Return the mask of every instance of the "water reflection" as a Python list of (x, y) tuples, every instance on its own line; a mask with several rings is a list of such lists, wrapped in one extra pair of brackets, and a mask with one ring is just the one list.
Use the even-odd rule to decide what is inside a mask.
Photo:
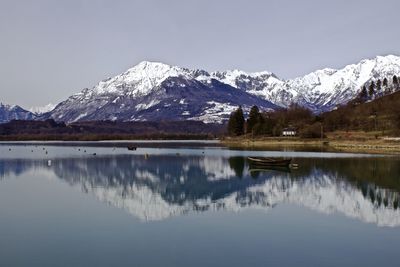
[(58, 177), (72, 186), (81, 188), (83, 192), (91, 194), (101, 201), (123, 209), (144, 221), (159, 220), (174, 216), (209, 210), (223, 210), (238, 211), (249, 208), (258, 208), (266, 210), (278, 206), (282, 203), (290, 203), (307, 207), (327, 214), (338, 213), (367, 222), (383, 226), (400, 226), (399, 194), (400, 190), (400, 167), (399, 160), (390, 158), (295, 159), (300, 166), (299, 170), (287, 171), (270, 169), (262, 171), (250, 172), (247, 160), (243, 157), (195, 156), (157, 155), (146, 158), (142, 155), (116, 155), (114, 156), (54, 159), (49, 167), (47, 160), (0, 160), (0, 178), (5, 179), (14, 175), (19, 176), (28, 170), (45, 169), (51, 170)]

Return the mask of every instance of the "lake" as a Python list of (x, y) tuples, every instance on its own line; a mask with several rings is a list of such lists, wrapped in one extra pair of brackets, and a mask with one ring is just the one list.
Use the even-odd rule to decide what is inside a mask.
[[(164, 142), (139, 144), (137, 151), (128, 151), (123, 142), (79, 143), (22, 143), (0, 145), (0, 266), (398, 266), (400, 241), (400, 158), (392, 156), (284, 151), (239, 151), (221, 147), (216, 142)], [(293, 162), (299, 165), (298, 169), (274, 169), (256, 170), (249, 168), (247, 156), (293, 157)]]

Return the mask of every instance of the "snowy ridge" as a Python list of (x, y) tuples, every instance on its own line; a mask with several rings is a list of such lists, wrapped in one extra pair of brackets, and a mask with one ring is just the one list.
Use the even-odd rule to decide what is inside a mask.
[(376, 80), (386, 78), (390, 81), (394, 75), (400, 75), (400, 57), (392, 55), (386, 56), (378, 56), (373, 59), (367, 59), (363, 60), (357, 64), (348, 65), (341, 69), (333, 69), (327, 68), (310, 73), (304, 76), (295, 78), (290, 80), (282, 80), (277, 77), (273, 73), (267, 72), (248, 74), (240, 71), (235, 71), (218, 73), (214, 73), (213, 77), (238, 89), (244, 90), (252, 94), (263, 98), (279, 106), (286, 107), (293, 103), (297, 103), (309, 108), (315, 112), (320, 112), (330, 110), (338, 105), (342, 105), (355, 98), (358, 94), (362, 86)]
[(29, 108), (29, 111), (33, 113), (38, 115), (43, 114), (47, 112), (49, 112), (54, 109), (56, 105), (55, 105), (51, 103), (48, 104), (44, 106), (37, 107), (33, 107)]
[[(123, 73), (114, 77), (102, 81), (91, 89), (85, 89), (57, 105), (54, 110), (49, 113), (49, 117), (59, 121), (71, 122), (89, 120), (151, 121), (166, 120), (200, 120), (206, 122), (220, 123), (228, 119), (231, 111), (241, 104), (247, 112), (252, 105), (257, 105), (263, 110), (273, 109), (277, 107), (268, 101), (239, 90), (227, 84), (218, 81), (205, 71), (201, 70), (190, 70), (155, 62), (144, 61)], [(229, 112), (214, 104), (219, 103), (228, 108)]]
[(112, 78), (109, 78), (101, 82), (93, 88), (93, 92), (99, 94), (115, 93), (122, 91), (134, 96), (143, 96), (148, 94), (165, 80), (170, 77), (177, 77), (182, 76), (188, 78), (193, 78), (194, 76), (190, 70), (156, 62), (144, 61), (129, 69), (125, 72)]
[[(344, 104), (357, 96), (362, 86), (372, 81), (385, 78), (392, 80), (393, 75), (400, 75), (400, 57), (390, 55), (385, 57), (379, 56), (373, 59), (363, 60), (360, 63), (349, 65), (340, 70), (328, 69), (319, 70), (306, 75), (286, 82), (285, 86), (291, 89), (294, 101), (310, 108), (315, 111), (322, 110), (322, 111), (329, 110), (338, 105)], [(283, 103), (287, 105), (288, 103)]]
[[(60, 121), (71, 122), (81, 120), (118, 120), (127, 121), (150, 120), (197, 120), (220, 123), (228, 119), (230, 112), (239, 105), (250, 107), (257, 104), (262, 110), (275, 109), (279, 107), (286, 107), (293, 103), (297, 103), (310, 109), (316, 113), (328, 111), (353, 99), (358, 95), (362, 86), (376, 80), (387, 78), (390, 83), (394, 74), (400, 76), (400, 57), (389, 55), (363, 60), (356, 64), (349, 65), (339, 70), (327, 68), (310, 73), (304, 76), (289, 80), (283, 80), (271, 72), (266, 71), (262, 72), (247, 73), (239, 70), (235, 70), (209, 73), (203, 70), (192, 70), (155, 62), (144, 61), (117, 76), (101, 81), (91, 89), (85, 89), (57, 105), (47, 117)], [(184, 103), (179, 102), (184, 99)]]
[(259, 84), (265, 82), (270, 79), (273, 81), (279, 81), (279, 78), (272, 73), (267, 71), (259, 72), (249, 73), (239, 70), (227, 70), (229, 71), (217, 72), (212, 72), (209, 77), (212, 78), (236, 88), (239, 88), (245, 90), (249, 90), (255, 87), (261, 86)]
[(35, 115), (31, 112), (24, 109), (17, 105), (12, 105), (4, 104), (0, 102), (0, 123), (3, 123), (8, 122), (11, 120), (31, 120), (35, 119)]

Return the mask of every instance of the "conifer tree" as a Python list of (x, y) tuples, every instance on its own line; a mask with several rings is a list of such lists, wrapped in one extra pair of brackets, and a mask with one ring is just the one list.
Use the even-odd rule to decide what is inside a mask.
[(241, 107), (240, 106), (237, 110), (231, 113), (228, 123), (228, 131), (231, 136), (239, 136), (244, 134), (244, 118), (243, 111)]
[(360, 95), (360, 99), (361, 101), (365, 101), (367, 98), (368, 97), (368, 93), (365, 85), (364, 85), (361, 90)]
[(398, 79), (396, 75), (394, 75), (393, 78), (393, 87), (397, 90), (399, 87), (399, 83)]
[(380, 91), (382, 87), (382, 83), (380, 79), (378, 79), (376, 85), (376, 90), (379, 92)]
[(391, 91), (390, 85), (389, 87), (388, 84), (388, 79), (385, 77), (383, 81), (384, 92), (385, 94), (389, 94)]
[(260, 122), (260, 119), (261, 115), (257, 106), (253, 106), (250, 111), (249, 113), (249, 117), (247, 121), (247, 127), (246, 132), (248, 133), (252, 133), (253, 130), (255, 125)]
[(374, 94), (375, 92), (374, 88), (375, 90), (375, 85), (374, 81), (372, 81), (369, 86), (368, 91), (369, 96), (372, 97)]
[(386, 87), (388, 86), (388, 81), (386, 77), (385, 77), (383, 81), (383, 86)]
[(243, 111), (240, 105), (237, 111), (236, 119), (237, 123), (236, 131), (236, 135), (243, 135), (244, 133), (244, 127), (245, 121)]
[(235, 134), (234, 135), (236, 125), (235, 121), (236, 111), (235, 111), (231, 113), (229, 118), (228, 125), (228, 133), (230, 136), (234, 136)]

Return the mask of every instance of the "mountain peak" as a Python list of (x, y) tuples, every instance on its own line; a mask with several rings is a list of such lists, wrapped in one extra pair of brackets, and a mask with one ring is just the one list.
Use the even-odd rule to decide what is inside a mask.
[(56, 105), (49, 103), (49, 104), (42, 106), (37, 106), (29, 108), (28, 110), (33, 113), (37, 115), (40, 115), (50, 111), (54, 109)]
[(400, 56), (395, 55), (391, 54), (390, 54), (383, 56), (379, 55), (374, 59), (384, 59), (393, 61), (394, 60), (400, 60)]
[(387, 55), (385, 56), (378, 56), (373, 60), (377, 63), (375, 64), (381, 64), (385, 65), (392, 64), (400, 65), (400, 57), (395, 55)]
[(155, 69), (164, 69), (173, 68), (171, 65), (160, 62), (150, 61), (142, 61), (138, 63), (138, 64), (128, 70), (136, 70)]
[[(387, 55), (363, 60), (353, 65), (348, 65), (340, 69), (325, 68), (291, 80), (282, 80), (271, 72), (247, 72), (236, 69), (224, 71), (209, 72), (199, 69), (190, 69), (173, 66), (159, 62), (143, 61), (122, 73), (114, 77), (100, 82), (91, 89), (86, 89), (74, 95), (56, 107), (50, 114), (53, 119), (68, 121), (105, 119), (130, 121), (137, 120), (156, 120), (168, 118), (172, 120), (191, 119), (207, 120), (217, 118), (221, 121), (225, 120), (236, 106), (241, 104), (250, 107), (256, 104), (265, 109), (277, 108), (277, 106), (286, 107), (294, 102), (318, 113), (330, 110), (353, 99), (357, 96), (362, 86), (378, 79), (390, 78), (394, 75), (400, 75), (400, 57), (393, 55)], [(219, 82), (214, 84), (213, 79)]]
[(149, 93), (153, 89), (161, 84), (166, 79), (170, 77), (186, 76), (190, 76), (190, 71), (186, 69), (173, 66), (158, 62), (143, 61), (121, 74), (103, 81), (102, 81), (92, 89), (97, 94), (102, 94), (122, 92), (132, 96), (145, 95)]
[(24, 109), (17, 105), (12, 105), (4, 104), (0, 102), (0, 123), (9, 122), (7, 121), (14, 120), (21, 120), (19, 119), (26, 120), (30, 120), (35, 118), (34, 114)]

